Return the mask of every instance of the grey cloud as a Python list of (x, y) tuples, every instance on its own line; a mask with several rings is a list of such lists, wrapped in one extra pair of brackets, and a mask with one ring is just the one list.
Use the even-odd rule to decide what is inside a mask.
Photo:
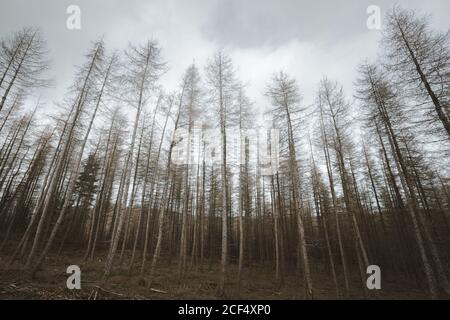
[[(47, 96), (48, 101), (60, 101), (71, 82), (75, 66), (83, 62), (85, 52), (92, 41), (103, 35), (109, 49), (122, 49), (130, 42), (143, 41), (154, 36), (162, 44), (164, 57), (172, 67), (161, 82), (170, 90), (174, 88), (184, 68), (195, 59), (202, 65), (214, 48), (226, 47), (231, 49), (230, 53), (238, 55), (247, 49), (251, 49), (248, 58), (255, 62), (255, 70), (262, 67), (274, 70), (280, 68), (276, 60), (272, 66), (265, 66), (265, 58), (277, 50), (285, 48), (293, 40), (305, 43), (314, 50), (320, 49), (319, 55), (309, 54), (307, 64), (318, 68), (323, 66), (323, 50), (340, 63), (333, 72), (339, 75), (341, 81), (351, 83), (348, 70), (354, 68), (353, 63), (339, 59), (338, 54), (344, 55), (355, 50), (356, 43), (369, 43), (367, 47), (359, 46), (352, 58), (356, 63), (375, 51), (372, 39), (375, 35), (366, 28), (366, 7), (372, 4), (379, 5), (385, 13), (394, 3), (389, 0), (204, 0), (90, 0), (41, 0), (37, 1), (21, 0), (0, 0), (0, 38), (25, 26), (36, 26), (41, 28), (48, 45), (53, 62), (51, 72), (57, 85)], [(433, 14), (433, 23), (443, 30), (449, 29), (450, 0), (401, 0), (400, 5)], [(70, 32), (66, 27), (66, 8), (71, 4), (80, 5), (82, 18), (82, 30)], [(301, 82), (313, 86), (307, 83), (312, 76), (301, 71)], [(262, 79), (246, 79), (252, 82), (260, 83)], [(330, 72), (332, 70), (318, 70), (317, 73)], [(238, 66), (241, 61), (235, 61)]]
[[(252, 48), (265, 45), (277, 47), (292, 40), (322, 42), (330, 45), (368, 32), (366, 25), (367, 15), (366, 10), (369, 5), (378, 5), (384, 13), (392, 7), (394, 1), (384, 0), (339, 0), (335, 1), (321, 0), (281, 0), (277, 1), (265, 0), (251, 0), (245, 1), (232, 0), (228, 1), (217, 1), (209, 20), (203, 27), (202, 31), (207, 38), (223, 46), (229, 46), (241, 48)], [(404, 0), (397, 3), (406, 7), (421, 7), (421, 1), (415, 0)], [(450, 5), (448, 1), (426, 1), (427, 6), (431, 7), (438, 2), (440, 8), (447, 7), (450, 11)]]

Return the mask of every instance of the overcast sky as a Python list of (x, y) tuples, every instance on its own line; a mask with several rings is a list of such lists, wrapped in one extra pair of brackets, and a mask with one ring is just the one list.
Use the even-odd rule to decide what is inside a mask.
[[(178, 0), (90, 0), (84, 1), (68, 0), (0, 0), (0, 37), (4, 36), (25, 26), (37, 26), (41, 28), (48, 44), (52, 61), (51, 74), (57, 84), (47, 92), (47, 101), (60, 101), (66, 89), (71, 83), (74, 72), (73, 66), (83, 62), (83, 56), (91, 42), (104, 34), (108, 49), (124, 49), (128, 42), (138, 43), (150, 38), (157, 39), (162, 47), (163, 56), (170, 66), (170, 71), (160, 81), (169, 90), (175, 89), (183, 72), (194, 60), (202, 68), (209, 57), (218, 49), (223, 49), (231, 55), (243, 81), (249, 82), (249, 95), (260, 108), (269, 102), (262, 96), (265, 85), (273, 72), (282, 69), (297, 78), (305, 98), (305, 104), (311, 103), (318, 82), (323, 74), (340, 81), (350, 97), (353, 83), (356, 76), (355, 68), (363, 58), (375, 59), (381, 32), (366, 28), (367, 15), (366, 10), (369, 5), (379, 5), (383, 14), (391, 8), (393, 1), (359, 0), (276, 0)], [(450, 0), (405, 0), (396, 2), (405, 7), (430, 14), (435, 28), (445, 31), (450, 27)], [(73, 3), (81, 8), (81, 30), (70, 30), (66, 29), (67, 7)]]

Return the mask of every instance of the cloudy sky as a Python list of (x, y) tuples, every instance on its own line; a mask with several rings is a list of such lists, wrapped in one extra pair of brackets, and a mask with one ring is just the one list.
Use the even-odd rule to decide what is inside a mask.
[[(273, 72), (282, 69), (296, 77), (301, 87), (306, 104), (311, 103), (318, 82), (323, 75), (339, 80), (351, 97), (352, 83), (356, 76), (355, 68), (362, 59), (376, 59), (381, 31), (368, 29), (365, 24), (368, 17), (366, 10), (369, 5), (379, 5), (382, 15), (391, 8), (393, 1), (361, 0), (220, 0), (88, 0), (84, 1), (70, 0), (0, 0), (0, 38), (25, 26), (39, 26), (46, 37), (52, 62), (51, 74), (57, 84), (46, 95), (48, 101), (60, 101), (67, 87), (71, 84), (74, 66), (83, 62), (83, 56), (91, 41), (103, 35), (109, 49), (124, 49), (128, 42), (138, 43), (150, 38), (158, 39), (164, 56), (171, 69), (160, 82), (169, 90), (175, 89), (185, 68), (194, 61), (202, 67), (216, 49), (224, 49), (233, 59), (242, 80), (249, 83), (249, 95), (261, 109), (267, 102), (263, 95), (265, 85)], [(396, 2), (405, 7), (414, 9), (421, 13), (431, 14), (434, 27), (444, 31), (450, 28), (450, 0), (405, 0)], [(70, 30), (66, 29), (67, 7), (73, 3), (81, 8), (81, 30)]]

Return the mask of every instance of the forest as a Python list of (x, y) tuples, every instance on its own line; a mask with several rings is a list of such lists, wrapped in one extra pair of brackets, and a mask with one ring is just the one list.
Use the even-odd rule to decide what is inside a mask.
[[(40, 102), (39, 93), (55, 85), (47, 75), (52, 65), (44, 34), (39, 28), (26, 27), (0, 39), (0, 299), (230, 299), (449, 299), (450, 291), (450, 34), (434, 30), (429, 17), (398, 7), (386, 14), (377, 60), (360, 60), (352, 92), (345, 92), (339, 80), (324, 76), (316, 88), (314, 104), (303, 102), (302, 81), (291, 76), (289, 70), (275, 70), (262, 93), (271, 108), (265, 111), (249, 97), (246, 83), (239, 79), (239, 70), (225, 50), (219, 50), (206, 61), (197, 61), (180, 72), (179, 86), (167, 89), (159, 83), (169, 67), (157, 38), (114, 50), (101, 38), (93, 41), (84, 57), (84, 63), (75, 67), (63, 101), (54, 102), (52, 114)], [(66, 268), (71, 265), (80, 266), (82, 290), (66, 289)], [(381, 269), (381, 290), (367, 288), (367, 267), (375, 265)]]

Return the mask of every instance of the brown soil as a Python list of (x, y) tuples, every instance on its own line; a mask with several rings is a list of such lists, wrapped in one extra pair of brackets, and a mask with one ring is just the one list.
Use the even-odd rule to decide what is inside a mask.
[[(7, 269), (5, 265), (6, 257), (0, 257), (0, 299), (157, 299), (217, 299), (218, 265), (205, 265), (202, 269), (194, 268), (179, 282), (176, 262), (162, 261), (158, 268), (150, 289), (147, 285), (147, 279), (139, 276), (139, 267), (137, 263), (130, 273), (126, 266), (121, 267), (116, 266), (108, 282), (100, 287), (100, 281), (104, 267), (104, 259), (99, 259), (83, 264), (79, 253), (57, 258), (53, 256), (48, 257), (44, 267), (32, 278), (16, 264)], [(295, 276), (295, 271), (284, 277), (283, 285), (277, 285), (275, 280), (273, 267), (269, 265), (254, 265), (245, 267), (240, 291), (236, 283), (237, 268), (236, 264), (229, 264), (226, 288), (226, 296), (222, 299), (255, 299), (259, 300), (294, 299), (304, 299), (304, 287), (301, 281), (301, 276)], [(349, 299), (427, 299), (427, 293), (419, 291), (416, 287), (405, 281), (395, 281), (382, 278), (382, 289), (365, 297), (363, 289), (352, 289), (349, 295)], [(323, 269), (317, 268), (314, 275), (315, 299), (336, 299), (335, 291), (332, 280)], [(68, 275), (65, 269), (70, 265), (80, 265), (82, 290), (70, 290), (66, 288), (66, 282)], [(361, 288), (360, 278), (351, 279), (351, 288)]]

